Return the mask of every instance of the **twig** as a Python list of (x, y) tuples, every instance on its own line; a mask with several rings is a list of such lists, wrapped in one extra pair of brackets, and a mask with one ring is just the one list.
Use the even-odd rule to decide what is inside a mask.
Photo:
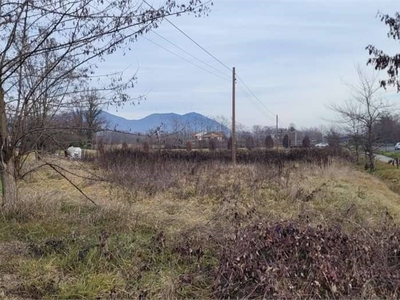
[(31, 169), (25, 172), (24, 174), (20, 175), (20, 178), (23, 180), (25, 176), (26, 176), (31, 173), (34, 172), (39, 169), (47, 165), (47, 163), (44, 163), (38, 166), (34, 167)]
[[(48, 162), (45, 161), (45, 164), (50, 165), (56, 166), (58, 168), (65, 172), (80, 178), (96, 181), (104, 182), (108, 182), (108, 180), (101, 177), (90, 172), (86, 171), (88, 173), (96, 178), (87, 177), (85, 176), (79, 175), (64, 168), (58, 165), (52, 164)], [(83, 163), (81, 163), (81, 166), (83, 166)]]
[(95, 205), (97, 206), (97, 204), (88, 196), (75, 184), (68, 178), (58, 170), (57, 171), (56, 167), (49, 163), (46, 164), (49, 166), (55, 171), (59, 174), (66, 180), (74, 187), (87, 199)]

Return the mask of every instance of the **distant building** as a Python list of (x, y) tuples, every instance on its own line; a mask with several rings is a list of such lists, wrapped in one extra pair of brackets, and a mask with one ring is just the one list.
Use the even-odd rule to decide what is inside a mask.
[(225, 140), (226, 138), (225, 134), (222, 132), (199, 132), (201, 133), (196, 133), (192, 134), (192, 138), (198, 141), (205, 140), (215, 139), (219, 141)]
[(207, 133), (205, 132), (201, 132), (197, 133), (194, 133), (191, 135), (194, 140), (198, 140), (199, 141), (203, 140), (203, 136)]

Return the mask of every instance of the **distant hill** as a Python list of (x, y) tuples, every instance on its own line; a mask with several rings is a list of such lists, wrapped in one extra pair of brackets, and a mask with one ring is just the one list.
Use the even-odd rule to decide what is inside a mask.
[(201, 114), (193, 112), (182, 115), (171, 113), (158, 113), (152, 114), (144, 118), (137, 120), (129, 120), (112, 114), (107, 112), (103, 111), (101, 116), (106, 120), (109, 129), (113, 130), (115, 129), (119, 131), (135, 133), (147, 133), (154, 130), (161, 125), (162, 132), (175, 132), (183, 129), (186, 131), (194, 132), (209, 131), (222, 131), (227, 135), (231, 134), (229, 128)]

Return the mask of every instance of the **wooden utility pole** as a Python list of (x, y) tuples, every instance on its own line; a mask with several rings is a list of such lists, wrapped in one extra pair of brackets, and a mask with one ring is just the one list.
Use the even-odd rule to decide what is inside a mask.
[(235, 86), (236, 82), (235, 67), (233, 67), (233, 71), (232, 76), (233, 74), (232, 83), (232, 125), (231, 136), (232, 140), (231, 147), (232, 161), (233, 165), (236, 165), (236, 141), (235, 122)]

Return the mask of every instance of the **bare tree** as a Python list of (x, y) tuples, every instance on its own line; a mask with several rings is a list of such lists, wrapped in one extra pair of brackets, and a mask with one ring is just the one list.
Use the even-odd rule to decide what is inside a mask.
[(85, 133), (86, 141), (91, 148), (95, 134), (100, 131), (107, 127), (107, 123), (105, 119), (101, 115), (102, 112), (100, 96), (96, 90), (89, 90), (84, 95), (82, 101), (85, 105), (83, 109), (84, 111)]
[[(218, 131), (224, 132), (224, 134), (228, 134), (230, 132), (231, 128), (231, 121), (226, 117), (222, 115), (217, 115), (219, 116), (211, 117), (209, 118), (215, 121), (219, 124), (218, 128), (215, 129)], [(227, 130), (228, 128), (228, 132)]]
[(398, 115), (392, 114), (386, 114), (381, 117), (378, 123), (375, 128), (375, 130), (377, 134), (381, 139), (384, 143), (394, 144), (400, 141), (400, 119)]
[(323, 133), (316, 127), (312, 127), (310, 128), (302, 128), (301, 130), (303, 134), (308, 136), (310, 138), (311, 142), (311, 143), (315, 143), (323, 141), (322, 140)]
[(375, 126), (382, 116), (386, 114), (388, 110), (392, 107), (379, 93), (380, 86), (379, 86), (376, 74), (368, 75), (358, 65), (356, 69), (358, 76), (359, 84), (347, 85), (351, 96), (350, 99), (341, 104), (331, 103), (328, 107), (339, 115), (335, 121), (342, 132), (346, 133), (352, 140), (358, 152), (359, 145), (363, 148), (366, 159), (366, 167), (371, 171), (375, 170), (374, 154), (375, 150), (375, 145), (379, 138), (378, 138), (374, 129)]
[(253, 136), (254, 134), (255, 145), (256, 147), (260, 147), (263, 143), (264, 137), (265, 135), (265, 131), (261, 125), (254, 125), (252, 128)]
[[(78, 107), (72, 110), (59, 115), (63, 116), (61, 123), (58, 127), (68, 128), (69, 133), (75, 133), (76, 139), (75, 143), (82, 147), (91, 147), (95, 134), (103, 130), (107, 130), (107, 122), (101, 115), (102, 111), (101, 106), (101, 99), (96, 89), (88, 89), (82, 93)], [(64, 142), (58, 138), (54, 138), (58, 145), (62, 145), (65, 146), (65, 139)], [(51, 124), (55, 125), (54, 122)]]
[(247, 149), (251, 151), (251, 150), (255, 148), (255, 143), (254, 139), (251, 135), (247, 137), (245, 141), (245, 145)]
[[(98, 64), (104, 61), (105, 57), (114, 53), (119, 49), (125, 53), (140, 36), (157, 27), (165, 17), (185, 13), (204, 14), (208, 9), (198, 0), (192, 0), (179, 4), (175, 1), (163, 0), (158, 8), (147, 7), (142, 1), (128, 0), (86, 0), (82, 1), (28, 0), (0, 0), (0, 142), (1, 146), (0, 161), (0, 171), (3, 197), (2, 208), (4, 213), (18, 212), (19, 203), (17, 177), (17, 170), (23, 156), (31, 150), (36, 141), (26, 142), (34, 133), (40, 138), (44, 132), (43, 128), (52, 126), (52, 117), (58, 112), (76, 106), (76, 95), (80, 93), (90, 77), (94, 75)], [(111, 92), (107, 104), (122, 105), (135, 101), (126, 92), (127, 88), (132, 88), (136, 77), (121, 82), (119, 75), (110, 78), (110, 83), (98, 88)], [(20, 144), (23, 151), (15, 151)]]

